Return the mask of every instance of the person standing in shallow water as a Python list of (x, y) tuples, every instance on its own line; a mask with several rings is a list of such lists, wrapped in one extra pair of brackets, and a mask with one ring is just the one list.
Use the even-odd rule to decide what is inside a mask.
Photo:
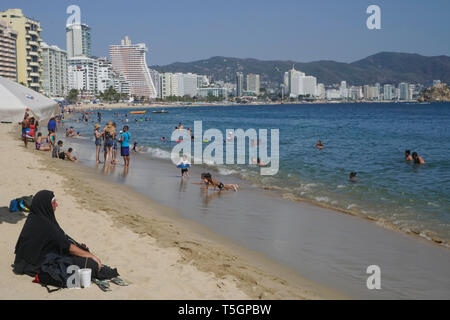
[(102, 133), (98, 130), (102, 127), (98, 124), (97, 123), (94, 127), (94, 134), (96, 150), (96, 164), (98, 165), (100, 162), (100, 152), (102, 143), (101, 139), (102, 135)]
[(129, 130), (129, 126), (124, 126), (123, 131), (121, 135), (121, 156), (123, 157), (124, 161), (124, 166), (129, 168), (130, 164), (130, 147), (129, 142), (130, 144), (131, 135), (128, 130)]
[(104, 129), (102, 133), (102, 134), (104, 138), (104, 157), (105, 165), (109, 162), (107, 161), (112, 161), (112, 149), (114, 144), (114, 140), (116, 135), (116, 132), (114, 127), (111, 121), (108, 121), (107, 125)]

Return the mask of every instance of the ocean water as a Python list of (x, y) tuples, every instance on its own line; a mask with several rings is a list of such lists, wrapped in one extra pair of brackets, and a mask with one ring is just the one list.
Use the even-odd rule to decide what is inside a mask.
[[(246, 180), (252, 186), (271, 190), (281, 197), (295, 201), (307, 201), (359, 215), (368, 216), (404, 229), (412, 229), (436, 235), (446, 241), (450, 239), (450, 103), (426, 104), (372, 104), (320, 104), (261, 106), (230, 106), (170, 108), (168, 114), (150, 114), (151, 108), (146, 115), (130, 115), (128, 110), (101, 111), (103, 126), (108, 119), (117, 122), (119, 129), (128, 124), (133, 141), (144, 147), (145, 156), (169, 160), (170, 152), (177, 143), (159, 141), (163, 135), (169, 141), (175, 126), (181, 121), (185, 128), (194, 128), (194, 121), (202, 121), (203, 130), (214, 128), (221, 130), (226, 139), (228, 129), (280, 129), (280, 170), (276, 176), (261, 176), (258, 168), (253, 165), (211, 165), (203, 168), (219, 174)], [(86, 125), (76, 121), (78, 115), (67, 122), (88, 139), (93, 139), (93, 124)], [(404, 151), (407, 149), (418, 152), (427, 163), (422, 166), (404, 162)], [(350, 171), (356, 171), (360, 180), (356, 183), (348, 182)], [(322, 150), (313, 148), (319, 138), (326, 147)], [(96, 113), (89, 115), (90, 121), (97, 120)], [(128, 112), (129, 123), (123, 122)]]

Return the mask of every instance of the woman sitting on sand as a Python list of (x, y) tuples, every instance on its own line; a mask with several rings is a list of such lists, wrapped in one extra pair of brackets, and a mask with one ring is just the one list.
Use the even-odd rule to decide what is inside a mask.
[(51, 151), (51, 148), (48, 146), (43, 146), (42, 135), (43, 134), (39, 132), (37, 136), (36, 143), (35, 141), (36, 150), (40, 151), (44, 151), (46, 152)]
[(58, 205), (53, 192), (49, 191), (40, 191), (33, 197), (30, 212), (17, 242), (15, 249), (15, 259), (13, 267), (16, 274), (26, 274), (32, 277), (39, 275), (36, 280), (43, 276), (42, 265), (47, 270), (48, 265), (52, 266), (52, 262), (59, 261), (59, 265), (53, 266), (57, 268), (61, 266), (62, 260), (65, 264), (76, 265), (81, 268), (88, 268), (92, 270), (92, 278), (100, 280), (114, 279), (118, 277), (117, 269), (112, 269), (108, 266), (102, 265), (100, 259), (93, 255), (85, 245), (81, 245), (66, 235), (59, 225), (55, 217), (55, 211)]
[(226, 191), (232, 190), (236, 192), (238, 191), (239, 186), (235, 184), (224, 184), (221, 182), (216, 181), (218, 180), (213, 179), (210, 173), (203, 173), (202, 172), (201, 177), (202, 182), (206, 184), (206, 185), (208, 189), (211, 185), (214, 189), (215, 192), (216, 188), (218, 188), (220, 192), (221, 191), (225, 190)]

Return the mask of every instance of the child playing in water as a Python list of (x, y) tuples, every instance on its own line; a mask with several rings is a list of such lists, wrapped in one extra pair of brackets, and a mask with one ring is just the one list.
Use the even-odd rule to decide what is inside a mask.
[(185, 175), (189, 178), (189, 170), (190, 164), (186, 155), (184, 155), (180, 162), (177, 165), (177, 167), (181, 169), (181, 178), (183, 179)]
[(224, 190), (227, 191), (232, 190), (236, 192), (238, 191), (239, 186), (236, 184), (224, 184), (221, 182), (216, 181), (218, 180), (213, 179), (210, 173), (202, 173), (201, 178), (202, 182), (206, 184), (207, 188), (210, 186), (214, 187), (214, 192), (218, 187), (219, 191), (219, 192)]

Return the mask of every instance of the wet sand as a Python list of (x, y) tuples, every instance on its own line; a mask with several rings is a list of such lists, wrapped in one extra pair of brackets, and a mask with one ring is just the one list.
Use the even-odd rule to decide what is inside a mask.
[[(376, 299), (448, 299), (450, 295), (450, 253), (448, 249), (420, 238), (383, 228), (370, 221), (306, 203), (294, 202), (278, 197), (275, 193), (261, 190), (226, 176), (217, 175), (217, 178), (225, 183), (241, 183), (241, 190), (237, 193), (204, 193), (193, 182), (198, 182), (201, 168), (191, 168), (191, 179), (181, 182), (179, 170), (167, 161), (150, 158), (144, 155), (132, 155), (132, 168), (125, 176), (122, 167), (118, 166), (104, 172), (101, 166), (95, 169), (98, 174), (103, 173), (106, 179), (126, 185), (156, 201), (160, 204), (173, 209), (183, 218), (202, 224), (209, 229), (246, 247), (261, 253), (281, 264), (293, 269), (303, 277), (339, 291), (353, 298)], [(84, 165), (94, 167), (94, 159), (92, 142), (69, 139), (67, 143), (74, 145)], [(377, 265), (381, 268), (382, 290), (368, 290), (366, 284), (367, 277), (366, 270), (369, 265)]]
[[(123, 183), (114, 182), (96, 170), (82, 165), (54, 159), (47, 153), (36, 151), (31, 143), (27, 151), (16, 135), (16, 126), (1, 124), (0, 132), (4, 138), (0, 144), (0, 151), (3, 155), (0, 162), (2, 192), (0, 198), (0, 227), (2, 231), (0, 246), (1, 261), (0, 268), (0, 299), (246, 299), (340, 299), (349, 297), (302, 277), (290, 268), (281, 266), (269, 258), (215, 233), (208, 228), (186, 219), (176, 210), (154, 201)], [(33, 194), (42, 189), (49, 189), (55, 192), (60, 205), (56, 214), (62, 228), (74, 238), (87, 244), (103, 263), (117, 268), (122, 277), (132, 283), (129, 287), (113, 287), (112, 293), (104, 293), (94, 286), (83, 290), (64, 290), (51, 294), (38, 285), (32, 283), (31, 277), (14, 275), (11, 268), (14, 257), (14, 247), (26, 218), (24, 214), (10, 213), (7, 208), (11, 199), (25, 195)], [(77, 153), (79, 148), (73, 143)]]

